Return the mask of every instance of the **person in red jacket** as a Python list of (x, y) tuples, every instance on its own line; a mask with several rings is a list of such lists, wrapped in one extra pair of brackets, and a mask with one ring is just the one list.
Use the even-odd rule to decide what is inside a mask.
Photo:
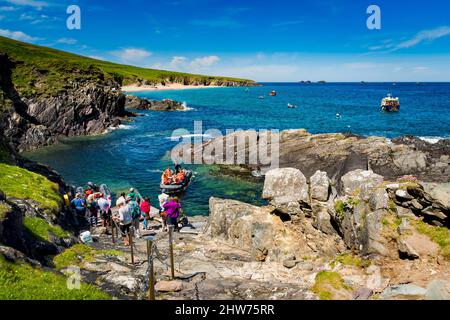
[(147, 197), (141, 202), (140, 207), (141, 211), (144, 218), (143, 224), (145, 230), (148, 230), (148, 221), (152, 220), (150, 216), (151, 206), (149, 197)]

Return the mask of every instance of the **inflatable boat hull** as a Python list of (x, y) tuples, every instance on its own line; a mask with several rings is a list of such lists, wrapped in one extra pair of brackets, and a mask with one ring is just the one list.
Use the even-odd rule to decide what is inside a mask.
[(187, 169), (185, 178), (181, 184), (173, 185), (175, 184), (170, 185), (160, 184), (160, 186), (161, 190), (165, 190), (165, 193), (170, 194), (180, 193), (181, 192), (187, 189), (192, 178), (192, 171), (188, 170)]

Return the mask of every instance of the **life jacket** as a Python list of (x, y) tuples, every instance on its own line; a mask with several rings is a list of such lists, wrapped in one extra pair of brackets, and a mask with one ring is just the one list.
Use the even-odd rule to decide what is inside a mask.
[(184, 171), (180, 171), (177, 176), (178, 180), (181, 182), (185, 179), (185, 175), (186, 176)]

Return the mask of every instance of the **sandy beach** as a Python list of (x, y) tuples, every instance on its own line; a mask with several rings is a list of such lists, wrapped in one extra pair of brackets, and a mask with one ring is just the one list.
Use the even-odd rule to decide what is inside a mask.
[(171, 83), (173, 84), (161, 85), (163, 84), (153, 85), (142, 85), (142, 86), (135, 84), (124, 86), (121, 89), (126, 92), (137, 92), (150, 91), (171, 90), (194, 89), (216, 88), (221, 86), (209, 85), (211, 86), (197, 85), (184, 85), (180, 83)]

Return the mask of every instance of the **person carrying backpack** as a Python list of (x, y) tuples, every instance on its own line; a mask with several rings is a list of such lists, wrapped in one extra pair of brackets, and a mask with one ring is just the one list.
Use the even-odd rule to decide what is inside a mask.
[(130, 208), (131, 213), (132, 217), (132, 226), (134, 227), (135, 231), (135, 235), (136, 239), (140, 239), (141, 235), (140, 230), (140, 226), (141, 210), (139, 204), (135, 201), (133, 201), (131, 197), (127, 195), (126, 199), (127, 203)]

